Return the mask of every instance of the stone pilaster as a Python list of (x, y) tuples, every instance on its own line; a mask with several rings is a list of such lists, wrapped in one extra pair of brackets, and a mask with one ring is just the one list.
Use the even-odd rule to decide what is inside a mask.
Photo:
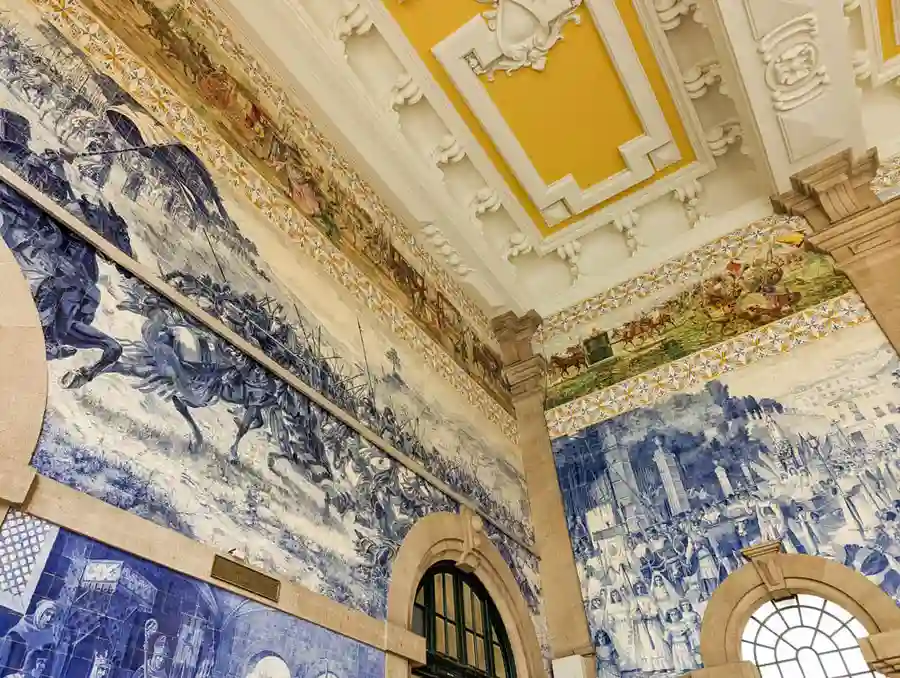
[(493, 320), (493, 330), (499, 341), (507, 378), (510, 384), (518, 425), (519, 441), (540, 562), (540, 576), (554, 662), (554, 674), (572, 678), (593, 675), (593, 661), (583, 659), (593, 652), (581, 591), (570, 540), (544, 410), (546, 379), (546, 360), (533, 352), (532, 338), (542, 319), (533, 311), (521, 317), (508, 313)]
[(900, 198), (881, 203), (869, 186), (878, 168), (877, 154), (874, 149), (855, 159), (850, 151), (839, 153), (795, 175), (791, 180), (792, 190), (772, 199), (776, 211), (806, 218), (814, 232), (807, 242), (813, 248), (830, 254), (852, 282), (895, 349), (900, 351)]

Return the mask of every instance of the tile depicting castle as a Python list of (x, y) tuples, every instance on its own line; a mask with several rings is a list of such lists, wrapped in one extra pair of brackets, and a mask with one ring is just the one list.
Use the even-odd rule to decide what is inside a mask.
[(32, 517), (12, 511), (0, 528), (0, 671), (11, 678), (226, 678), (381, 678), (384, 674), (384, 653), (317, 626), (81, 537)]
[(900, 596), (900, 360), (874, 322), (867, 322), (735, 371), (721, 378), (673, 395), (657, 406), (633, 410), (553, 442), (556, 461), (601, 677), (682, 674), (700, 667), (699, 643), (701, 619), (712, 591), (732, 572), (746, 563), (739, 550), (764, 540), (781, 540), (787, 551), (830, 557), (866, 575), (897, 601)]

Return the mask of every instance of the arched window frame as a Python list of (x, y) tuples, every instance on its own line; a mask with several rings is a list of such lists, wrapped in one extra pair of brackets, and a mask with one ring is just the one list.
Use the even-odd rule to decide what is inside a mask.
[[(449, 675), (470, 678), (516, 678), (515, 660), (501, 616), (485, 588), (478, 578), (459, 569), (451, 562), (446, 561), (435, 564), (424, 575), (417, 589), (413, 605), (412, 630), (426, 638), (427, 664), (414, 672), (429, 678), (436, 678)], [(478, 647), (484, 651), (483, 662), (479, 662)], [(467, 593), (470, 601), (466, 606)]]
[(751, 562), (730, 575), (714, 592), (704, 614), (701, 630), (701, 657), (704, 668), (693, 673), (704, 678), (760, 678), (759, 669), (751, 661), (742, 661), (741, 638), (748, 621), (755, 611), (766, 602), (780, 600), (804, 593), (820, 597), (841, 607), (858, 621), (869, 635), (859, 639), (860, 648), (870, 669), (889, 677), (897, 675), (896, 667), (900, 668), (900, 609), (893, 599), (863, 575), (835, 561), (817, 556), (784, 553), (779, 542), (767, 542), (742, 550), (743, 555)]

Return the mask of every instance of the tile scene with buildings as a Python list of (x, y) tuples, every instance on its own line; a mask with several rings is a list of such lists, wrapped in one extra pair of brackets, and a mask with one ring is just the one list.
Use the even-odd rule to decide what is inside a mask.
[(237, 678), (381, 678), (384, 674), (384, 653), (323, 628), (124, 553), (13, 510), (0, 528), (0, 673), (11, 678)]
[(875, 323), (870, 321), (682, 391), (653, 407), (633, 410), (554, 441), (554, 451), (600, 676), (678, 675), (700, 667), (699, 640), (702, 617), (712, 592), (728, 575), (747, 563), (740, 550), (761, 541), (780, 540), (787, 552), (829, 557), (867, 576), (897, 601), (900, 596), (900, 361)]

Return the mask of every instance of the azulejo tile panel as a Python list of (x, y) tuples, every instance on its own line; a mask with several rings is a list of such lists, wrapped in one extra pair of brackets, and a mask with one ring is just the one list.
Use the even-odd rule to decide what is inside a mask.
[(850, 292), (706, 349), (621, 382), (611, 387), (577, 399), (548, 411), (546, 416), (552, 438), (570, 435), (583, 428), (637, 408), (649, 406), (681, 390), (714, 378), (770, 356), (787, 352), (798, 346), (823, 337), (843, 328), (853, 326), (871, 320), (870, 312), (855, 292)]
[(670, 287), (677, 287), (698, 279), (717, 267), (727, 264), (729, 260), (740, 257), (748, 250), (766, 243), (779, 234), (801, 231), (806, 228), (805, 221), (794, 217), (772, 216), (752, 223), (682, 256), (671, 259), (660, 266), (607, 290), (601, 294), (569, 307), (545, 319), (536, 338), (539, 343), (548, 341), (557, 336), (565, 334), (577, 325), (589, 322), (610, 311), (629, 304), (636, 299), (646, 298)]
[[(0, 29), (0, 164), (101, 234), (124, 253), (159, 271), (161, 277), (328, 399), (384, 437), (405, 454), (422, 463), (457, 491), (489, 507), (484, 511), (527, 542), (531, 534), (522, 476), (506, 456), (493, 453), (506, 442), (501, 434), (483, 433), (465, 413), (428, 392), (436, 375), (403, 344), (381, 330), (320, 273), (291, 266), (293, 277), (285, 282), (282, 269), (274, 269), (244, 232), (260, 227), (257, 214), (248, 214), (221, 192), (203, 163), (89, 60), (28, 1), (9, 0)], [(50, 359), (69, 364), (58, 376), (72, 373), (62, 390), (82, 388), (95, 377), (106, 380), (124, 349), (116, 338), (134, 340), (132, 328), (110, 326), (106, 335), (98, 329), (98, 308), (109, 309), (109, 314), (150, 312), (144, 307), (120, 309), (107, 284), (117, 287), (121, 272), (107, 271), (82, 244), (72, 246), (73, 263), (57, 247), (65, 229), (46, 219), (4, 186), (2, 207), (18, 216), (4, 224), (4, 237), (24, 265), (42, 309)], [(245, 432), (261, 428), (253, 417), (233, 424)], [(251, 397), (252, 387), (233, 385), (231, 397)], [(52, 270), (55, 265), (76, 267), (68, 278)], [(84, 363), (99, 353), (102, 359), (89, 371)], [(64, 307), (65, 322), (52, 317), (56, 307)], [(203, 347), (191, 346), (196, 359)], [(82, 302), (74, 290), (84, 291)]]
[[(23, 609), (10, 609), (0, 601), (0, 671), (6, 676), (38, 678), (208, 678), (215, 676), (342, 678), (381, 678), (384, 674), (384, 653), (317, 626), (134, 557), (75, 534), (44, 523), (45, 532), (56, 534), (48, 560), (27, 575), (31, 593)], [(7, 574), (7, 564), (0, 562), (0, 576)]]
[[(221, 25), (210, 27), (213, 16), (195, 4), (162, 5), (154, 0), (130, 0), (108, 3), (103, 0), (39, 1), (35, 3), (49, 20), (92, 58), (133, 97), (222, 177), (235, 194), (246, 198), (347, 289), (446, 380), (510, 436), (515, 436), (508, 391), (496, 353), (478, 337), (488, 335), (487, 322), (482, 312), (477, 314), (480, 332), (475, 333), (457, 309), (464, 296), (455, 286), (451, 302), (429, 276), (442, 270), (428, 258), (428, 276), (421, 275), (391, 243), (389, 230), (401, 231), (401, 224), (382, 207), (369, 214), (370, 189), (353, 195), (364, 184), (343, 162), (337, 162), (340, 176), (334, 177), (337, 155), (332, 147), (319, 148), (315, 158), (303, 139), (287, 139), (282, 129), (295, 129), (292, 115), (269, 114), (253, 79), (228, 72), (250, 57), (247, 52), (224, 57), (235, 42)], [(125, 42), (96, 21), (89, 8), (124, 37)], [(398, 239), (411, 243), (418, 254), (425, 255), (405, 229)], [(286, 104), (287, 97), (266, 91), (265, 97)], [(320, 163), (325, 157), (331, 161), (327, 171)], [(256, 65), (252, 71), (255, 76), (265, 72)], [(204, 31), (213, 30), (214, 42)], [(451, 284), (446, 274), (440, 279)], [(195, 111), (204, 111), (204, 120)], [(321, 135), (312, 135), (321, 144)]]
[(725, 372), (715, 365), (667, 395), (554, 440), (553, 450), (594, 645), (599, 677), (678, 676), (700, 668), (700, 628), (711, 594), (728, 575), (747, 563), (740, 550), (763, 541), (780, 541), (786, 551), (827, 557), (862, 573), (900, 604), (900, 360), (874, 321), (863, 321), (856, 300), (843, 298), (847, 309), (819, 319), (832, 327), (816, 341), (797, 341), (785, 336), (761, 360), (737, 361)]
[(595, 324), (587, 339), (575, 342), (549, 357), (550, 379), (546, 407), (553, 408), (594, 391), (598, 391), (700, 350), (711, 347), (726, 339), (784, 318), (850, 291), (853, 287), (848, 278), (837, 270), (830, 256), (804, 248), (806, 233), (788, 221), (770, 231), (755, 231), (743, 238), (735, 238), (743, 245), (727, 248), (727, 261), (719, 262), (710, 256), (697, 277), (687, 283), (673, 284), (654, 297), (652, 306), (632, 313), (629, 320), (611, 325)]

